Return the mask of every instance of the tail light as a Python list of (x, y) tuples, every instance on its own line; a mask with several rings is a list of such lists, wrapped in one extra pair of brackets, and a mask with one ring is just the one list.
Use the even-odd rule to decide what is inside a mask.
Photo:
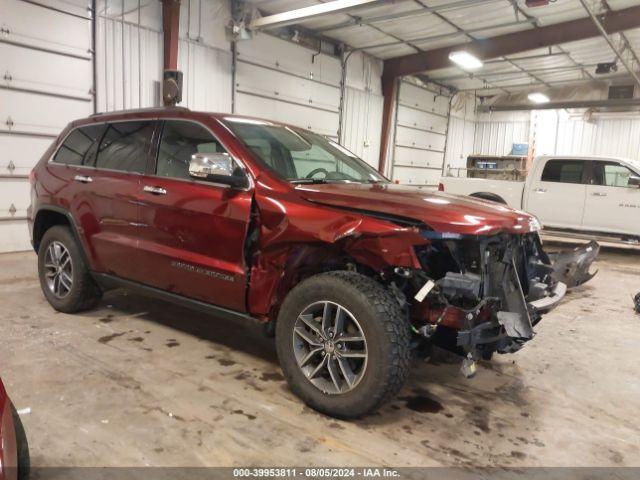
[(438, 191), (444, 192), (445, 188), (444, 190), (444, 185), (441, 181), (438, 186)]

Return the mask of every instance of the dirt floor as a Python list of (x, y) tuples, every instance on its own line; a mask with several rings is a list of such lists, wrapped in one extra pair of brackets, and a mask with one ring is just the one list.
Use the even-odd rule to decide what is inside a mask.
[(378, 413), (356, 422), (342, 422), (320, 415), (301, 404), (288, 390), (277, 364), (273, 340), (263, 336), (261, 326), (219, 320), (168, 304), (118, 291), (108, 294), (96, 310), (74, 316), (57, 313), (45, 302), (36, 277), (36, 259), (33, 253), (0, 254), (0, 374), (17, 408), (31, 410), (21, 415), (29, 438), (33, 466), (108, 466), (355, 465), (422, 466), (451, 465), (500, 466), (640, 466), (640, 384), (638, 380), (640, 333), (640, 316), (632, 310), (632, 295), (640, 291), (640, 253), (608, 250), (602, 253), (596, 267), (601, 270), (592, 282), (570, 293), (562, 305), (543, 319), (532, 342), (515, 355), (501, 355), (479, 367), (477, 377), (468, 380), (459, 375), (459, 363), (446, 360), (416, 361), (411, 377), (401, 394)]

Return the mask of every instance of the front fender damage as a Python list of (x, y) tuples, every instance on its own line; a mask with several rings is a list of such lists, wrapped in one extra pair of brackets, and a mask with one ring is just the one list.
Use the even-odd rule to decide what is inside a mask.
[(413, 246), (428, 243), (421, 235), (419, 227), (394, 224), (386, 219), (379, 219), (353, 212), (338, 211), (333, 209), (320, 209), (316, 206), (296, 205), (289, 209), (281, 202), (266, 198), (255, 207), (262, 210), (256, 217), (262, 220), (254, 226), (260, 231), (247, 261), (251, 265), (247, 297), (248, 311), (265, 321), (272, 319), (279, 304), (290, 289), (307, 276), (332, 269), (365, 268), (371, 273), (379, 275), (396, 267), (421, 268)]

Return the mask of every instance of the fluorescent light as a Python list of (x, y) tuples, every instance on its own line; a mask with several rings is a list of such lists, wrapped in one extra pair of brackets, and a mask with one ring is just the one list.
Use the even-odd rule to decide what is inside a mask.
[(528, 94), (528, 98), (531, 102), (539, 104), (546, 103), (550, 101), (549, 97), (543, 93), (535, 92), (536, 93), (532, 93)]
[(465, 51), (454, 51), (449, 54), (449, 59), (461, 67), (470, 70), (482, 68), (483, 64), (478, 58), (471, 54)]

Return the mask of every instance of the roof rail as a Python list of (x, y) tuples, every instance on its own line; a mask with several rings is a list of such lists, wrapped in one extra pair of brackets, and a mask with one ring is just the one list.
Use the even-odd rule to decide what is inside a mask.
[(153, 112), (176, 111), (174, 110), (183, 111), (191, 111), (187, 107), (175, 106), (171, 106), (169, 107), (153, 107), (133, 109), (116, 110), (114, 111), (98, 112), (90, 115), (90, 117), (97, 117), (105, 115), (112, 115), (130, 113)]

